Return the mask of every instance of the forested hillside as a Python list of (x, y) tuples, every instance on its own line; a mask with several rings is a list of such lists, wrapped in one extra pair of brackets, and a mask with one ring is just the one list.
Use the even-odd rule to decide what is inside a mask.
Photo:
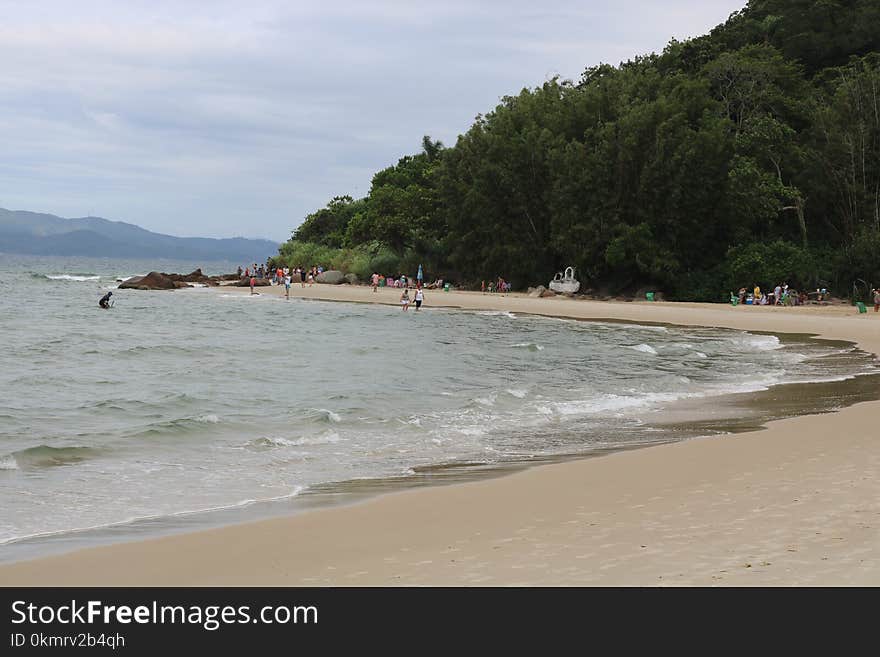
[(419, 152), (376, 174), (366, 198), (338, 197), (308, 217), (280, 249), (280, 258), (292, 265), (320, 263), (365, 275), (376, 268), (384, 273), (413, 272), (421, 261), (429, 277), (442, 276), (467, 284), (501, 275), (519, 287), (544, 283), (567, 264), (576, 266), (584, 287), (614, 294), (651, 286), (676, 299), (720, 300), (741, 286), (772, 285), (785, 280), (796, 288), (825, 286), (848, 295), (857, 279), (880, 285), (880, 3), (875, 0), (754, 0), (709, 34), (686, 42), (671, 41), (662, 53), (636, 57), (618, 66), (604, 64), (588, 67), (577, 82), (557, 79), (505, 98), (449, 147), (425, 137)]

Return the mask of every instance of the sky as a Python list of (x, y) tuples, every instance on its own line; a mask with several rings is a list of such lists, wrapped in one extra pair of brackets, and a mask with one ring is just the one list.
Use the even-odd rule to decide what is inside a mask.
[(0, 0), (0, 208), (52, 213), (64, 217), (99, 216), (178, 236), (287, 238), (304, 217), (337, 195), (366, 196), (374, 173), (419, 150), (423, 134), (453, 146), (478, 115), (491, 111), (501, 99), (556, 76), (576, 81), (585, 68), (603, 62), (615, 65), (636, 55), (659, 52), (671, 38), (684, 39), (703, 34), (745, 5), (745, 0), (433, 0), (211, 0)]

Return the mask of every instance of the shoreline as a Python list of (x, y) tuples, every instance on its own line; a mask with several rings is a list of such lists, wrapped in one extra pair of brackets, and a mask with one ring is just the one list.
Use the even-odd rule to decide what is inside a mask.
[[(292, 585), (727, 584), (877, 584), (880, 580), (880, 487), (871, 481), (880, 463), (880, 451), (873, 420), (880, 411), (880, 403), (872, 400), (825, 415), (805, 415), (769, 423), (764, 431), (694, 439), (533, 467), (501, 477), (395, 492), (346, 506), (322, 508), (293, 515), (189, 533), (97, 547), (0, 566), (1, 585), (104, 584), (108, 585), (265, 584)], [(768, 333), (792, 333), (850, 342), (875, 355), (880, 351), (880, 319), (846, 306), (775, 308), (665, 302), (602, 302), (426, 289), (425, 306), (510, 312), (580, 319), (730, 328)], [(320, 285), (291, 288), (291, 298), (398, 305), (399, 289)], [(283, 296), (283, 287), (261, 287), (260, 294)], [(248, 289), (223, 286), (218, 290), (250, 294)], [(706, 500), (707, 489), (717, 494)]]

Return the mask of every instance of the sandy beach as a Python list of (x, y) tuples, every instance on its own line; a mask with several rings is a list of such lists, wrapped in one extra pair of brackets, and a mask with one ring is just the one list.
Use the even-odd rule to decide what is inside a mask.
[[(396, 586), (621, 585), (845, 586), (880, 585), (880, 402), (866, 402), (832, 413), (774, 421), (761, 431), (697, 439), (532, 468), (503, 477), (389, 493), (354, 504), (198, 532), (106, 546), (0, 566), (0, 585), (52, 586), (71, 585), (147, 586), (192, 585)], [(427, 290), (424, 306), (495, 310), (583, 319), (604, 319), (816, 335), (821, 338), (850, 341), (873, 354), (880, 354), (880, 313), (860, 314), (851, 306), (776, 308), (686, 303), (608, 302)], [(399, 304), (400, 290), (354, 286), (294, 286), (290, 296), (348, 302)], [(262, 288), (262, 295), (283, 295), (283, 287)]]

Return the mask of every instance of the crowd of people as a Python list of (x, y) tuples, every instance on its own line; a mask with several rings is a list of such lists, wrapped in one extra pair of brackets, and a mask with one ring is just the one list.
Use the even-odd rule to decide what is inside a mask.
[[(285, 285), (285, 296), (289, 299), (291, 284), (298, 280), (303, 287), (314, 285), (319, 275), (325, 271), (321, 265), (315, 265), (308, 269), (302, 266), (292, 268), (286, 267), (271, 267), (268, 263), (262, 266), (254, 262), (253, 266), (238, 267), (237, 274), (240, 278), (249, 279), (251, 294), (258, 294), (255, 290), (257, 279), (267, 279), (271, 285)], [(404, 311), (408, 310), (411, 301), (415, 302), (416, 310), (419, 310), (425, 298), (424, 289), (443, 289), (445, 283), (441, 277), (430, 283), (422, 283), (422, 270), (420, 265), (418, 276), (414, 279), (402, 273), (395, 276), (384, 276), (375, 271), (371, 277), (371, 285), (373, 292), (377, 292), (379, 287), (402, 288), (403, 292), (400, 299), (401, 304)], [(415, 290), (411, 300), (409, 293), (410, 288)]]
[(259, 279), (268, 279), (274, 285), (283, 284), (286, 278), (293, 280), (299, 280), (304, 288), (307, 281), (311, 285), (313, 285), (319, 274), (323, 273), (324, 269), (321, 265), (313, 266), (308, 270), (301, 265), (292, 269), (288, 267), (281, 267), (273, 268), (268, 265), (258, 265), (254, 263), (252, 268), (248, 266), (243, 269), (239, 265), (237, 273), (240, 278)]
[(399, 288), (408, 289), (442, 289), (445, 285), (443, 278), (438, 278), (430, 283), (424, 283), (418, 276), (414, 279), (403, 274), (399, 274), (396, 276), (387, 276), (374, 272), (370, 278), (370, 282), (373, 292), (377, 292), (379, 287)]
[(798, 291), (788, 286), (787, 281), (775, 286), (772, 291), (762, 292), (760, 285), (756, 284), (750, 292), (746, 287), (741, 287), (736, 295), (731, 292), (731, 302), (737, 305), (757, 305), (790, 306), (805, 305), (812, 295), (817, 302), (825, 301), (829, 296), (826, 288), (817, 288), (814, 292)]
[(507, 293), (511, 291), (512, 286), (510, 282), (499, 276), (496, 281), (489, 280), (488, 286), (485, 280), (481, 280), (481, 292), (485, 294), (486, 292), (490, 293), (494, 293), (498, 292), (503, 293)]

